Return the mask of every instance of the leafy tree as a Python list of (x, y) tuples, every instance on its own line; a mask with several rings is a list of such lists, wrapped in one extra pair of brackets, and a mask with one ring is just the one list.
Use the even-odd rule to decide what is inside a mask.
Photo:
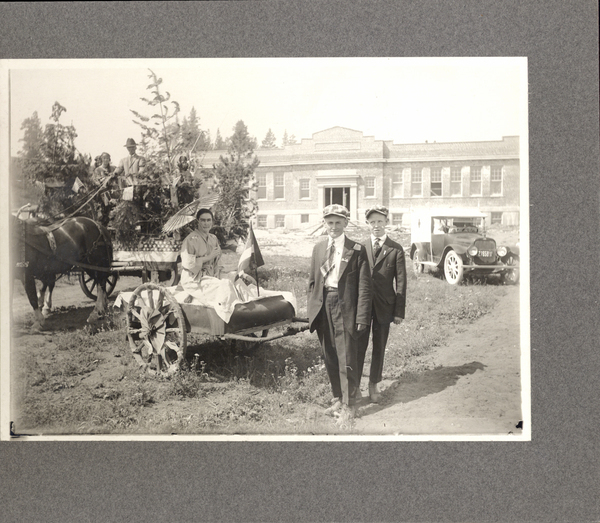
[(130, 110), (137, 119), (132, 120), (142, 129), (141, 151), (147, 162), (147, 174), (151, 176), (158, 171), (164, 175), (168, 181), (172, 181), (175, 157), (179, 153), (184, 151), (180, 137), (180, 125), (177, 120), (180, 107), (178, 102), (170, 100), (171, 96), (169, 92), (161, 93), (160, 86), (163, 82), (162, 78), (157, 77), (155, 73), (149, 69), (151, 82), (147, 88), (153, 96), (152, 98), (141, 97), (141, 100), (147, 103), (152, 108), (158, 108), (159, 112), (149, 117), (141, 114), (135, 110)]
[(24, 121), (21, 128), (24, 132), (23, 147), (19, 154), (24, 175), (29, 182), (41, 184), (45, 187), (45, 192), (39, 203), (39, 212), (50, 217), (55, 217), (63, 214), (75, 212), (82, 214), (89, 212), (89, 207), (82, 211), (79, 207), (82, 197), (73, 190), (73, 185), (77, 177), (83, 184), (87, 181), (91, 160), (90, 155), (83, 155), (75, 148), (74, 141), (77, 136), (74, 126), (64, 126), (60, 120), (61, 116), (67, 109), (56, 101), (52, 106), (51, 123), (47, 124), (40, 135), (41, 125), (37, 112)]
[(120, 201), (110, 214), (111, 224), (117, 231), (117, 240), (126, 240), (134, 238), (137, 234), (132, 224), (141, 223), (143, 233), (156, 234), (161, 232), (162, 226), (182, 205), (190, 201), (197, 195), (201, 182), (188, 171), (180, 172), (177, 163), (180, 155), (185, 152), (191, 164), (190, 151), (202, 135), (199, 125), (199, 119), (193, 107), (188, 118), (184, 118), (181, 125), (178, 120), (180, 109), (179, 103), (171, 99), (170, 93), (161, 91), (162, 79), (149, 69), (151, 82), (147, 88), (152, 94), (151, 98), (140, 98), (155, 112), (150, 117), (132, 110), (135, 117), (134, 122), (142, 129), (141, 154), (146, 158), (146, 165), (143, 172), (137, 176), (140, 183), (134, 190), (134, 201)]
[(270, 127), (263, 141), (262, 140), (261, 148), (266, 149), (271, 149), (276, 147), (276, 139), (274, 134), (271, 129)]
[(214, 180), (215, 188), (220, 194), (219, 199), (214, 208), (216, 226), (214, 231), (222, 244), (230, 240), (246, 239), (249, 227), (249, 220), (256, 209), (256, 201), (250, 198), (250, 191), (255, 190), (254, 173), (260, 162), (254, 153), (257, 146), (257, 140), (250, 136), (244, 122), (240, 120), (235, 126), (233, 135), (229, 138), (228, 154), (220, 156), (220, 163), (214, 165), (212, 169), (205, 170), (205, 178)]
[(219, 129), (217, 129), (217, 131), (214, 144), (214, 149), (217, 150), (222, 150), (226, 149), (226, 145), (224, 140), (223, 140)]
[(285, 130), (284, 133), (282, 141), (282, 145), (284, 146), (289, 145), (293, 145), (297, 143), (296, 138), (293, 134), (288, 136), (287, 130)]

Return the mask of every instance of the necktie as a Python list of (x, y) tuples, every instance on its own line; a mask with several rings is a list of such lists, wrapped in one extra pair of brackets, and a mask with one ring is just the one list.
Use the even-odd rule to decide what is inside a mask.
[(328, 275), (335, 266), (335, 245), (333, 241), (328, 249), (328, 254), (326, 259), (324, 263), (320, 269), (323, 276), (324, 282)]
[(378, 238), (376, 238), (374, 244), (374, 258), (377, 259), (381, 250), (380, 239)]

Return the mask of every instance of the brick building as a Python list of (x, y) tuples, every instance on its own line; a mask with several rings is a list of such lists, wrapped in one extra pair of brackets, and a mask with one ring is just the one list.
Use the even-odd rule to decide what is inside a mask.
[[(426, 208), (477, 208), (488, 215), (488, 223), (501, 223), (505, 225), (519, 225), (520, 168), (519, 163), (519, 136), (503, 137), (502, 141), (400, 144), (364, 136), (362, 132), (340, 127), (335, 127), (313, 134), (311, 139), (302, 139), (301, 143), (274, 149), (259, 149), (255, 152), (261, 163), (255, 172), (258, 188), (256, 195), (258, 210), (255, 226), (261, 228), (285, 227), (290, 229), (299, 228), (320, 222), (323, 207), (331, 203), (338, 203), (347, 206), (352, 220), (363, 221), (365, 210), (377, 202), (390, 208), (390, 219), (393, 224), (409, 226), (411, 211)], [(203, 164), (210, 165), (218, 161), (219, 151), (210, 151)]]

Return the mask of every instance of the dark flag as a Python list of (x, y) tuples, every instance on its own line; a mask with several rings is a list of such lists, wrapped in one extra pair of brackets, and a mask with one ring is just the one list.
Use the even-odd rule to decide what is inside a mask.
[(258, 290), (258, 277), (257, 268), (264, 265), (264, 261), (257, 242), (251, 224), (250, 226), (249, 233), (244, 250), (241, 255), (238, 265), (238, 277), (241, 277), (243, 273), (252, 276), (252, 271), (256, 280), (257, 288)]

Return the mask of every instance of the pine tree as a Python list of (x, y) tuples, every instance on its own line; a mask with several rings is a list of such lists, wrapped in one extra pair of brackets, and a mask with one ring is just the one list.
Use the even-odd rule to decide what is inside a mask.
[(261, 148), (266, 149), (271, 149), (276, 147), (276, 139), (274, 134), (271, 129), (270, 127), (263, 141), (262, 140)]
[(217, 150), (222, 150), (226, 149), (226, 145), (224, 140), (222, 139), (219, 128), (217, 131), (214, 144), (214, 149)]
[(257, 144), (256, 139), (250, 136), (244, 122), (239, 120), (234, 128), (234, 132), (228, 141), (229, 143), (227, 155), (220, 156), (220, 162), (214, 165), (212, 169), (205, 171), (205, 178), (214, 180), (216, 189), (220, 194), (219, 200), (215, 206), (215, 233), (223, 245), (228, 240), (246, 239), (249, 227), (249, 220), (256, 208), (256, 201), (250, 198), (250, 191), (255, 190), (254, 183), (254, 172), (260, 162), (254, 154)]
[(285, 146), (289, 145), (293, 145), (297, 143), (296, 138), (293, 134), (288, 136), (287, 129), (286, 129), (283, 136), (282, 145)]
[(200, 129), (200, 121), (194, 107), (192, 107), (188, 118), (184, 118), (181, 127), (181, 144), (183, 151), (189, 154), (193, 153), (200, 154), (204, 152), (210, 148), (210, 137), (208, 133)]

